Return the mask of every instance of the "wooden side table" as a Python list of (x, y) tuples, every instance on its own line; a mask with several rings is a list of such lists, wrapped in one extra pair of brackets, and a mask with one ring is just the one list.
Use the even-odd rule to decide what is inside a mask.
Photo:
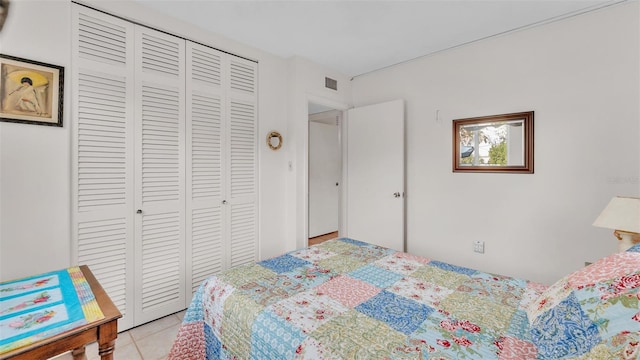
[(117, 321), (122, 315), (113, 303), (95, 277), (86, 265), (82, 265), (80, 268), (90, 286), (99, 306), (105, 317), (99, 320), (20, 348), (0, 355), (0, 360), (9, 359), (16, 360), (23, 359), (27, 360), (42, 359), (47, 359), (71, 350), (75, 360), (85, 359), (85, 345), (97, 340), (99, 347), (99, 354), (102, 360), (112, 360), (117, 336)]

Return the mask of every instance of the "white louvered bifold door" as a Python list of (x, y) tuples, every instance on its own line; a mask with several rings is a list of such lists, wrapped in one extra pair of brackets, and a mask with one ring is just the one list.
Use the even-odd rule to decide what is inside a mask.
[(210, 48), (187, 41), (186, 45), (187, 81), (186, 86), (187, 110), (186, 125), (187, 141), (187, 181), (186, 217), (187, 229), (187, 269), (191, 269), (187, 276), (187, 307), (192, 295), (205, 278), (218, 273), (224, 268), (225, 245), (223, 241), (222, 204), (223, 185), (222, 181), (223, 157), (223, 120), (225, 116), (222, 85), (224, 76), (225, 54)]
[(136, 238), (135, 242), (136, 264), (136, 323), (141, 324), (184, 309), (185, 303), (185, 119), (185, 40), (140, 26), (136, 26), (136, 79), (135, 84), (136, 122), (135, 165)]
[(72, 77), (72, 145), (72, 253), (74, 263), (87, 264), (124, 317), (119, 320), (119, 329), (128, 329), (134, 325), (133, 252), (134, 209), (133, 184), (133, 139), (134, 31), (131, 23), (73, 4)]
[(229, 244), (229, 266), (232, 267), (252, 262), (257, 260), (258, 239), (257, 224), (257, 79), (257, 64), (234, 56), (229, 56), (229, 71), (227, 89), (227, 117), (226, 138), (228, 142), (226, 182), (228, 185), (226, 190), (227, 202), (224, 206), (228, 227), (227, 231)]

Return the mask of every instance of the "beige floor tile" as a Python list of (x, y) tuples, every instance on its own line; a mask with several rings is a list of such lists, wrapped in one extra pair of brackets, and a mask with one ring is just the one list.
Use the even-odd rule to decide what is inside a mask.
[(177, 334), (179, 326), (179, 324), (175, 325), (157, 333), (145, 337), (139, 340), (134, 340), (144, 360), (155, 360), (166, 359)]
[(154, 334), (164, 330), (168, 328), (173, 327), (180, 324), (180, 320), (175, 315), (170, 315), (154, 321), (138, 327), (132, 329), (128, 331), (133, 339), (136, 342), (146, 337)]
[(186, 311), (187, 310), (183, 310), (183, 311), (176, 313), (175, 315), (179, 318), (180, 322), (182, 322), (184, 318)]
[(55, 357), (51, 358), (51, 360), (72, 360), (73, 358), (70, 351), (65, 353), (61, 354)]
[[(130, 343), (123, 346), (116, 346), (113, 356), (114, 360), (143, 360), (143, 359), (134, 343)], [(87, 353), (87, 360), (99, 360), (97, 348), (95, 354), (91, 354)]]
[(133, 341), (133, 340), (129, 331), (124, 331), (126, 332), (119, 333), (118, 336), (116, 343), (116, 346), (122, 346), (127, 345), (134, 342)]

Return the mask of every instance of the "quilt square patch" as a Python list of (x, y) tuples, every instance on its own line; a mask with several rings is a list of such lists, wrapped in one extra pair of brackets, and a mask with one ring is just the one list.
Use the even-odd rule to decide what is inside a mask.
[(402, 279), (402, 275), (373, 265), (368, 265), (359, 268), (347, 274), (349, 276), (366, 282), (380, 288), (386, 288), (392, 285), (401, 279)]
[(399, 255), (403, 253), (394, 253), (378, 260), (374, 262), (374, 265), (378, 266), (385, 269), (405, 275), (409, 275), (425, 265), (422, 263), (413, 259)]
[(271, 311), (275, 314), (299, 328), (305, 333), (310, 333), (320, 326), (336, 316), (340, 315), (350, 310), (337, 301), (326, 295), (319, 295), (309, 292), (303, 292), (285, 300), (279, 302), (271, 306)]
[(332, 356), (330, 351), (321, 343), (312, 337), (307, 337), (299, 347), (296, 352), (298, 359), (327, 360), (340, 360), (340, 358), (336, 356)]
[(454, 292), (442, 300), (440, 308), (449, 313), (456, 318), (461, 319), (466, 319), (477, 324), (483, 324), (486, 329), (490, 329), (497, 333), (503, 333), (507, 330), (513, 316), (515, 309), (505, 305), (491, 301), (489, 298), (462, 293), (458, 292)]
[(234, 287), (217, 278), (210, 278), (204, 284), (203, 293), (201, 296), (199, 291), (196, 293), (195, 298), (207, 298), (210, 304), (210, 307), (203, 309), (194, 309), (191, 305), (190, 307), (185, 315), (185, 321), (195, 321), (203, 318), (206, 323), (210, 325), (217, 337), (221, 335), (220, 329), (223, 321), (222, 314), (227, 298), (237, 290)]
[(293, 256), (312, 263), (316, 263), (319, 261), (337, 255), (333, 252), (317, 246), (315, 247), (311, 247), (305, 248), (291, 253), (289, 254)]
[(264, 308), (250, 299), (240, 294), (240, 291), (234, 291), (229, 297), (225, 303), (222, 315), (222, 320), (223, 326), (220, 327), (220, 335), (219, 339), (224, 345), (222, 349), (227, 351), (229, 357), (233, 356), (237, 358), (244, 359), (250, 358), (251, 348), (251, 343), (246, 339), (251, 339), (251, 332), (254, 321), (257, 318)]
[(459, 318), (439, 311), (433, 311), (427, 320), (423, 322), (419, 329), (412, 333), (409, 338), (415, 342), (418, 340), (423, 341), (430, 346), (427, 348), (432, 351), (427, 358), (465, 360), (488, 359), (495, 359), (498, 349), (495, 343), (498, 335), (489, 329), (485, 329), (479, 324), (463, 318)]
[(521, 299), (521, 296), (527, 284), (523, 281), (504, 277), (496, 275), (486, 274), (473, 275), (473, 276), (463, 283), (458, 286), (457, 291), (468, 293), (477, 296), (484, 296), (493, 299), (494, 302), (498, 302), (513, 307), (517, 307)]
[(278, 275), (275, 272), (265, 267), (261, 266), (257, 263), (253, 263), (232, 268), (220, 274), (219, 278), (229, 284), (238, 287), (255, 280), (259, 279), (272, 277)]
[(610, 281), (604, 282), (574, 290), (572, 293), (581, 306), (583, 311), (599, 328), (599, 332), (603, 337), (624, 332), (635, 332), (640, 334), (640, 274), (635, 274)]
[(363, 262), (370, 263), (382, 258), (391, 255), (397, 252), (394, 250), (371, 245), (369, 246), (363, 246), (352, 251), (346, 252), (342, 254), (348, 256), (349, 257)]
[(425, 305), (387, 291), (381, 291), (380, 293), (363, 303), (357, 306), (355, 309), (371, 317), (384, 322), (389, 326), (398, 331), (408, 335), (417, 329), (434, 309)]
[(348, 242), (345, 242), (339, 239), (334, 240), (329, 240), (313, 247), (321, 248), (326, 250), (337, 254), (341, 254), (352, 251), (359, 248), (359, 246)]
[(454, 290), (461, 284), (468, 280), (468, 276), (454, 272), (444, 270), (440, 268), (426, 265), (419, 268), (409, 276), (426, 281), (444, 288)]
[(310, 289), (325, 282), (334, 277), (340, 275), (333, 271), (328, 269), (316, 266), (306, 267), (298, 268), (293, 271), (285, 274), (288, 276), (303, 285), (306, 289)]
[(348, 308), (352, 308), (376, 295), (376, 294), (382, 290), (374, 286), (363, 281), (352, 278), (347, 276), (341, 275), (315, 288), (318, 295), (326, 295), (339, 302)]
[(429, 262), (429, 265), (440, 268), (441, 269), (454, 272), (461, 274), (470, 276), (478, 273), (478, 271), (473, 269), (468, 268), (442, 262), (433, 260), (435, 261), (433, 261)]
[(533, 342), (537, 345), (539, 354), (544, 358), (554, 359), (558, 359), (569, 356), (578, 356), (587, 352), (601, 341), (597, 326), (583, 312), (574, 294), (570, 294), (567, 298), (557, 305), (539, 316), (532, 325), (531, 332)]
[[(210, 328), (201, 321), (183, 324), (179, 330), (178, 333), (177, 339), (172, 346), (170, 357), (176, 357), (181, 356), (185, 358), (201, 359), (205, 358), (205, 351), (210, 350), (211, 355), (219, 355), (220, 343), (212, 333)], [(206, 347), (208, 343), (210, 347)]]
[(412, 277), (405, 277), (389, 288), (387, 290), (395, 294), (397, 294), (424, 304), (437, 308), (442, 300), (454, 290), (420, 279)]
[(317, 265), (318, 266), (325, 269), (331, 269), (334, 273), (339, 274), (344, 274), (366, 265), (366, 263), (362, 261), (348, 256), (343, 254), (339, 254), (330, 258), (325, 259), (318, 262)]
[(239, 288), (240, 291), (249, 296), (257, 303), (265, 306), (300, 292), (306, 290), (306, 287), (298, 281), (291, 278), (285, 275), (278, 275), (278, 276), (271, 278), (259, 280), (245, 284)]
[(396, 256), (400, 258), (404, 258), (410, 260), (420, 263), (424, 264), (428, 264), (431, 260), (427, 258), (402, 252), (398, 252), (397, 251)]
[(292, 359), (295, 355), (294, 351), (301, 344), (305, 337), (301, 330), (295, 327), (290, 323), (268, 310), (262, 312), (256, 319), (253, 325), (251, 333), (251, 359)]
[(288, 254), (284, 255), (262, 261), (258, 263), (258, 264), (271, 270), (277, 273), (283, 273), (288, 272), (300, 267), (306, 266), (310, 264), (310, 262), (293, 256)]
[(510, 360), (533, 359), (537, 359), (537, 350), (534, 344), (524, 340), (512, 337), (502, 337), (497, 340), (499, 360)]
[(357, 311), (351, 310), (346, 313), (333, 319), (316, 330), (311, 335), (317, 342), (324, 345), (326, 351), (323, 358), (338, 359), (385, 359), (399, 347), (404, 346), (405, 336), (384, 323), (371, 318)]
[(507, 334), (515, 336), (519, 339), (525, 340), (529, 341), (531, 339), (530, 332), (530, 327), (528, 318), (526, 314), (523, 310), (517, 310), (514, 314), (509, 325), (508, 329)]

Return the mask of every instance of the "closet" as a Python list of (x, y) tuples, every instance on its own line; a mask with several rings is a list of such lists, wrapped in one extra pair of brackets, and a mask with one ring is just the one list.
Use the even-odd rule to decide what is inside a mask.
[(89, 266), (124, 316), (118, 328), (124, 330), (186, 308), (193, 293), (205, 278), (229, 267), (255, 261), (257, 257), (257, 63), (178, 37), (152, 29), (73, 3), (72, 76), (72, 238), (72, 260)]

